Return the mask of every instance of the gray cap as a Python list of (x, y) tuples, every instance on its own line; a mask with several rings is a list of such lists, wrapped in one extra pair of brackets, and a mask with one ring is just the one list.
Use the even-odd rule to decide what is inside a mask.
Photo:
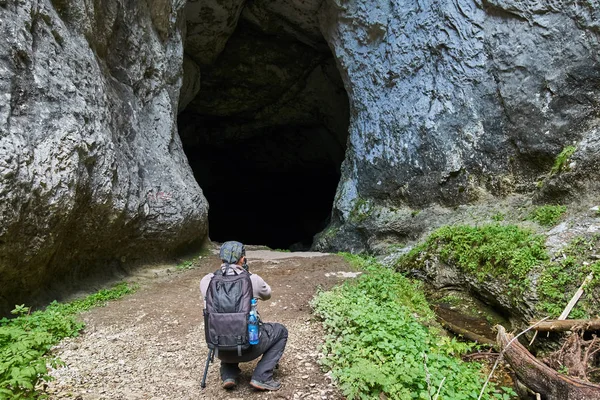
[(235, 263), (243, 256), (245, 256), (245, 248), (243, 244), (239, 242), (235, 241), (227, 241), (221, 246), (220, 251), (220, 256), (221, 260), (225, 262), (230, 264)]

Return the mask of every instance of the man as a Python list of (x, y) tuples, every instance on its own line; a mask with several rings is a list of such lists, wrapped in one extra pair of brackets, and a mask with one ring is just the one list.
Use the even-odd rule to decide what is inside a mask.
[[(217, 356), (221, 361), (220, 373), (222, 380), (222, 387), (226, 389), (232, 389), (236, 387), (240, 370), (237, 363), (250, 361), (262, 356), (253, 373), (250, 385), (258, 390), (278, 390), (281, 386), (280, 382), (273, 379), (273, 370), (278, 363), (284, 351), (288, 336), (288, 330), (280, 323), (262, 323), (259, 328), (259, 344), (251, 346), (240, 355), (235, 351), (218, 351)], [(248, 273), (245, 254), (245, 247), (240, 242), (230, 241), (221, 245), (220, 256), (222, 261), (221, 270), (229, 275), (237, 273)], [(271, 299), (271, 288), (261, 277), (255, 274), (250, 274), (253, 293), (253, 297), (263, 300)], [(211, 273), (201, 279), (200, 288), (205, 300), (209, 284), (215, 274)], [(229, 265), (229, 269), (225, 268)]]

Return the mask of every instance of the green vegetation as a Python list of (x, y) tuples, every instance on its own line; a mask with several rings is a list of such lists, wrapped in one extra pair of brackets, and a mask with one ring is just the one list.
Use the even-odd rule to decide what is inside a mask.
[(192, 269), (198, 266), (197, 260), (202, 257), (210, 255), (210, 250), (207, 248), (203, 248), (202, 250), (180, 261), (176, 266), (176, 270), (182, 271)]
[(548, 227), (555, 225), (566, 211), (566, 206), (556, 205), (545, 205), (537, 208), (528, 215), (527, 219), (534, 221), (543, 226)]
[(397, 267), (402, 270), (411, 268), (416, 269), (422, 268), (424, 259), (438, 255), (443, 262), (457, 266), (460, 270), (470, 273), (482, 281), (490, 276), (505, 279), (510, 279), (516, 286), (523, 287), (526, 283), (527, 276), (533, 267), (546, 261), (548, 257), (545, 250), (544, 237), (522, 228), (512, 225), (489, 224), (480, 227), (462, 226), (447, 226), (440, 228), (431, 234), (426, 242), (414, 248), (405, 256), (399, 260)]
[(570, 299), (589, 273), (593, 273), (593, 279), (586, 287), (585, 293), (568, 317), (573, 318), (586, 318), (598, 314), (598, 304), (600, 304), (600, 294), (597, 290), (600, 286), (600, 261), (594, 260), (594, 254), (600, 246), (600, 234), (587, 237), (577, 237), (563, 250), (557, 261), (546, 264), (544, 269), (541, 273), (537, 283), (537, 288), (540, 300), (537, 308), (542, 312), (554, 317), (558, 317)]
[(584, 295), (570, 314), (570, 318), (585, 318), (599, 314), (600, 294), (600, 262), (597, 258), (600, 247), (600, 234), (576, 238), (551, 261), (545, 247), (545, 238), (521, 227), (510, 225), (489, 224), (480, 227), (462, 226), (445, 226), (432, 233), (427, 240), (399, 259), (396, 268), (401, 271), (406, 270), (422, 269), (426, 261), (437, 258), (441, 261), (475, 277), (481, 281), (493, 278), (505, 285), (515, 302), (521, 297), (522, 292), (532, 286), (530, 279), (535, 279), (533, 287), (536, 291), (539, 299), (537, 306), (539, 312), (552, 318), (558, 317), (570, 299), (589, 273), (593, 273), (594, 279), (588, 284)]
[(12, 313), (17, 317), (12, 319), (4, 318), (0, 320), (0, 399), (33, 399), (38, 397), (34, 389), (39, 380), (50, 380), (47, 368), (48, 363), (54, 367), (60, 364), (58, 360), (50, 358), (46, 355), (50, 348), (64, 338), (78, 335), (85, 325), (76, 318), (76, 314), (104, 304), (108, 301), (119, 298), (136, 290), (132, 286), (122, 283), (109, 290), (102, 290), (83, 299), (64, 304), (53, 302), (43, 311), (38, 311), (31, 313), (29, 308), (23, 305), (17, 306)]
[(576, 150), (576, 146), (566, 146), (557, 157), (552, 168), (550, 172), (551, 175), (564, 171), (567, 167), (567, 163), (569, 159), (574, 153)]
[[(321, 293), (311, 302), (316, 314), (322, 318), (327, 334), (323, 350), (326, 355), (321, 362), (324, 367), (330, 370), (347, 399), (434, 399), (439, 388), (439, 399), (477, 399), (483, 386), (484, 379), (481, 364), (463, 362), (458, 357), (471, 349), (472, 345), (440, 336), (436, 328), (425, 326), (434, 324), (434, 315), (429, 307), (419, 284), (391, 270), (380, 267), (374, 259), (346, 255), (351, 263), (364, 270), (365, 274), (328, 292)], [(483, 398), (487, 399), (494, 398), (507, 399), (515, 393), (508, 387), (502, 394), (492, 386), (488, 388)]]
[(192, 259), (188, 260), (183, 261), (176, 265), (176, 270), (186, 270), (194, 268), (194, 260)]
[(372, 205), (367, 201), (358, 197), (354, 203), (353, 208), (350, 213), (349, 218), (351, 220), (358, 223), (362, 222), (368, 218), (371, 214), (373, 210), (372, 209)]
[(499, 222), (504, 220), (505, 218), (505, 214), (499, 212), (495, 214), (490, 218), (494, 221)]
[(449, 295), (444, 296), (437, 301), (440, 303), (444, 303), (448, 304), (452, 306), (457, 306), (463, 303), (464, 299), (461, 297), (453, 294), (449, 294)]

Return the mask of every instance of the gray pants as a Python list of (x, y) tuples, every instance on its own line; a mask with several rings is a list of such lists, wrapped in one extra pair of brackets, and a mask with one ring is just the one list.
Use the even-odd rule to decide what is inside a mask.
[(247, 362), (255, 359), (262, 355), (262, 359), (258, 362), (251, 379), (263, 382), (269, 381), (273, 376), (273, 370), (282, 356), (287, 342), (288, 332), (284, 325), (277, 323), (265, 323), (260, 326), (260, 338), (259, 343), (242, 352), (242, 356), (238, 356), (237, 351), (218, 351), (218, 357), (221, 361), (220, 373), (223, 380), (231, 378), (236, 379), (240, 372), (238, 362)]

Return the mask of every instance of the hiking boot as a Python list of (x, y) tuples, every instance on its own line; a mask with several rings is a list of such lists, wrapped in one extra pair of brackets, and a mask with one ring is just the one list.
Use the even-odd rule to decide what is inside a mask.
[(233, 378), (227, 378), (229, 379), (224, 379), (222, 383), (222, 388), (229, 390), (230, 390), (236, 387), (237, 383), (235, 379)]
[(280, 389), (281, 387), (281, 383), (272, 379), (269, 380), (264, 382), (258, 381), (253, 379), (250, 381), (250, 385), (256, 389), (261, 390), (275, 391)]

